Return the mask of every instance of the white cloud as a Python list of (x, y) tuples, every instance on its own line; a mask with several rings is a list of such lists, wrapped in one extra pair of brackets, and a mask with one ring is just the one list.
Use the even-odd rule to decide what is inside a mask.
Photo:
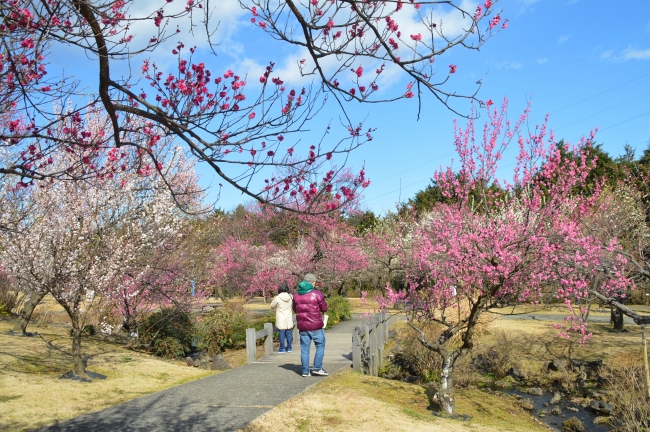
[(547, 62), (547, 58), (540, 58), (535, 60), (536, 62), (537, 63), (541, 65), (541, 64), (545, 64)]
[(650, 59), (650, 49), (641, 50), (629, 47), (623, 51), (621, 59), (624, 61), (629, 60), (643, 60)]
[[(534, 11), (536, 9), (537, 5), (541, 0), (517, 0), (516, 3), (519, 7), (519, 9), (517, 12), (518, 16), (519, 15), (530, 13)], [(513, 12), (509, 12), (509, 16), (511, 13)]]
[(523, 65), (519, 62), (515, 61), (510, 61), (508, 62), (504, 62), (498, 65), (497, 68), (502, 69), (521, 69)]
[(650, 60), (650, 49), (640, 49), (629, 47), (619, 52), (612, 49), (605, 51), (601, 53), (600, 58), (602, 60), (613, 62), (621, 62), (631, 60)]
[[(210, 13), (210, 31), (217, 30), (212, 41), (224, 42), (228, 40), (237, 29), (241, 17), (245, 12), (236, 0), (220, 0), (216, 6), (212, 5)], [(205, 28), (202, 24), (203, 14), (203, 8), (193, 11), (193, 16), (188, 15), (168, 21), (167, 33), (174, 34), (176, 27), (180, 30), (178, 37), (172, 37), (169, 43), (174, 44), (181, 39), (188, 46), (195, 45), (199, 47), (208, 46), (208, 39), (205, 34)], [(164, 10), (165, 15), (176, 14), (182, 14), (186, 6), (184, 2), (153, 2), (136, 2), (129, 11), (130, 15), (140, 17), (152, 15), (160, 9)], [(134, 41), (145, 42), (151, 37), (155, 36), (158, 30), (152, 20), (133, 21), (129, 32), (136, 35)], [(190, 34), (193, 25), (194, 35)]]
[[(287, 49), (288, 45), (277, 52), (282, 55), (277, 60), (273, 76), (278, 76), (289, 85), (308, 85), (318, 78), (312, 75), (302, 77), (297, 63), (302, 59), (306, 59), (303, 71), (310, 72), (313, 68), (313, 61), (305, 48), (294, 47)], [(398, 15), (399, 29), (402, 35), (398, 54), (403, 58), (412, 54), (416, 47), (415, 41), (411, 40), (410, 35), (420, 33), (427, 44), (431, 44), (430, 31), (422, 22), (417, 10), (411, 5), (406, 5)], [(458, 12), (455, 8), (440, 6), (433, 7), (425, 5), (419, 10), (424, 16), (428, 15), (426, 9), (432, 10), (439, 30), (443, 31), (446, 38), (453, 39), (464, 33), (469, 26), (471, 18)], [(231, 70), (249, 74), (248, 81), (254, 84), (266, 65), (262, 65), (257, 56), (251, 57), (245, 52), (232, 52), (228, 53), (235, 58)], [(404, 80), (404, 72), (391, 62), (386, 62), (385, 69), (376, 81), (379, 86), (379, 95)], [(367, 86), (382, 62), (365, 59), (359, 59), (348, 67), (354, 69), (360, 65), (365, 69), (361, 83)], [(334, 73), (341, 65), (342, 61), (334, 56), (328, 56), (319, 62), (326, 75)], [(356, 76), (353, 72), (342, 70), (337, 77), (344, 89), (355, 87)], [(448, 64), (454, 61), (443, 61), (438, 58), (433, 72), (441, 76), (441, 81), (447, 76), (449, 69)], [(464, 10), (474, 11), (477, 2), (471, 0), (462, 0), (458, 6)], [(442, 40), (436, 36), (434, 42), (437, 49), (441, 47)], [(378, 29), (382, 30), (388, 24), (381, 22)], [(417, 52), (423, 51), (421, 42), (417, 47)], [(364, 38), (371, 38), (372, 34), (368, 33)]]
[[(193, 18), (188, 15), (162, 22), (161, 28), (156, 27), (153, 20), (134, 20), (130, 25), (128, 34), (134, 36), (128, 47), (134, 51), (149, 45), (150, 38), (157, 37), (158, 31), (166, 24), (165, 33), (172, 36), (158, 45), (153, 52), (140, 55), (130, 60), (131, 66), (139, 76), (139, 67), (143, 59), (147, 58), (161, 70), (166, 71), (177, 67), (177, 57), (171, 52), (181, 41), (185, 47), (182, 54), (185, 59), (189, 54), (189, 49), (196, 46), (199, 51), (204, 50), (200, 55), (201, 59), (211, 58), (205, 63), (214, 63), (214, 58), (207, 54), (210, 50), (210, 43), (215, 51), (220, 53), (235, 54), (243, 52), (243, 47), (234, 37), (239, 29), (244, 11), (239, 4), (238, 0), (219, 0), (218, 4), (211, 6), (209, 26), (212, 33), (209, 41), (206, 33), (206, 29), (202, 22), (203, 17), (203, 9), (195, 10)], [(145, 17), (150, 16), (162, 8), (165, 15), (184, 14), (186, 2), (169, 2), (163, 1), (135, 2), (128, 12), (131, 17)], [(125, 65), (116, 63), (118, 70), (124, 73), (132, 73)], [(177, 26), (180, 32), (176, 33)]]
[(564, 35), (559, 38), (557, 42), (558, 44), (562, 44), (569, 40), (569, 36)]

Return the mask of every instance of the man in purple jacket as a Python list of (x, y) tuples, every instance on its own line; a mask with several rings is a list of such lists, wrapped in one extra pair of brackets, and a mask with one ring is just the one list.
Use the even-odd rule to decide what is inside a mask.
[[(326, 376), (329, 374), (322, 368), (325, 346), (325, 337), (323, 329), (324, 325), (322, 314), (327, 311), (328, 306), (323, 293), (313, 287), (317, 282), (317, 277), (310, 273), (305, 275), (304, 279), (298, 286), (298, 292), (294, 297), (293, 307), (296, 314), (297, 325), (300, 335), (302, 374), (303, 378), (313, 375)], [(313, 366), (313, 370), (310, 374), (309, 362), (310, 346), (313, 339), (316, 349)]]

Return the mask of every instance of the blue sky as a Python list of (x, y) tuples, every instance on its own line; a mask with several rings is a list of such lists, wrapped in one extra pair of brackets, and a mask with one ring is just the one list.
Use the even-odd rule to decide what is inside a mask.
[[(650, 1), (616, 3), (601, 1), (528, 1), (499, 1), (510, 21), (507, 29), (494, 38), (479, 52), (454, 53), (451, 62), (458, 63), (458, 72), (454, 79), (472, 82), (487, 72), (480, 94), (481, 99), (501, 100), (506, 95), (510, 101), (509, 117), (514, 118), (524, 109), (528, 97), (532, 100), (531, 124), (541, 122), (546, 114), (550, 113), (549, 125), (557, 138), (575, 142), (595, 128), (600, 128), (595, 139), (613, 156), (620, 155), (626, 142), (635, 147), (639, 155), (650, 141), (650, 39)], [(386, 150), (379, 155), (366, 148), (368, 173), (374, 182), (365, 195), (364, 205), (379, 213), (395, 208), (395, 202), (409, 198), (427, 185), (433, 171), (441, 165), (449, 165), (452, 153), (453, 116), (429, 101), (424, 118), (416, 123), (412, 107), (404, 106), (406, 116), (387, 131), (377, 130), (377, 145)], [(514, 159), (507, 154), (500, 175), (507, 175)], [(390, 149), (395, 142), (400, 142), (399, 152)]]
[[(462, 88), (484, 77), (479, 97), (484, 100), (501, 101), (505, 95), (510, 101), (509, 116), (514, 119), (523, 111), (529, 97), (532, 101), (531, 125), (541, 122), (550, 112), (549, 125), (559, 139), (575, 142), (595, 128), (600, 128), (595, 139), (613, 156), (620, 155), (626, 142), (635, 147), (640, 155), (650, 140), (650, 32), (650, 1), (640, 1), (617, 3), (600, 0), (501, 0), (498, 5), (509, 20), (509, 27), (490, 40), (480, 51), (453, 51), (439, 61), (458, 64), (458, 71), (452, 78)], [(435, 169), (450, 164), (454, 156), (453, 141), (453, 120), (455, 116), (430, 97), (425, 97), (421, 119), (417, 121), (417, 105), (414, 99), (377, 106), (353, 104), (350, 111), (358, 118), (366, 118), (366, 125), (376, 127), (375, 139), (354, 153), (349, 162), (354, 168), (364, 164), (372, 183), (365, 192), (362, 206), (381, 214), (394, 209), (397, 202), (406, 200), (427, 185)], [(224, 189), (218, 206), (227, 209), (247, 200), (237, 193)], [(513, 158), (506, 153), (499, 175), (509, 176)], [(324, 113), (328, 119), (338, 117), (334, 109)], [(264, 38), (255, 37), (255, 44), (264, 43)]]
[[(525, 107), (528, 99), (532, 100), (531, 126), (542, 121), (546, 114), (550, 113), (549, 127), (555, 132), (556, 138), (575, 142), (595, 128), (600, 128), (595, 138), (613, 157), (621, 154), (626, 143), (635, 147), (639, 155), (650, 140), (650, 14), (650, 1), (607, 2), (603, 0), (500, 0), (497, 5), (509, 21), (509, 27), (494, 37), (478, 51), (453, 50), (435, 61), (441, 65), (456, 64), (458, 68), (450, 83), (461, 91), (482, 78), (484, 83), (478, 96), (482, 100), (501, 101), (505, 95), (510, 101), (509, 117), (516, 119)], [(348, 104), (347, 109), (352, 118), (365, 121), (366, 127), (375, 127), (374, 140), (354, 152), (347, 163), (356, 169), (364, 165), (372, 184), (365, 192), (361, 206), (380, 214), (394, 210), (397, 202), (407, 200), (429, 183), (435, 169), (449, 165), (453, 157), (453, 120), (456, 116), (429, 96), (422, 100), (422, 116), (417, 121), (417, 99), (403, 100), (381, 105)], [(216, 64), (209, 64), (217, 72), (231, 68), (236, 71), (247, 70), (255, 79), (261, 67), (274, 60), (280, 75), (288, 83), (303, 84), (292, 66), (300, 55), (291, 47), (271, 42), (261, 30), (250, 23), (250, 13), (241, 10), (236, 0), (220, 0), (217, 6), (221, 23), (218, 35), (222, 43)], [(313, 133), (302, 136), (299, 146), (318, 140), (328, 122), (339, 123), (340, 110), (330, 103), (312, 127)], [(251, 200), (225, 185), (217, 206), (227, 210)], [(82, 59), (72, 58), (71, 53), (57, 52), (52, 62), (76, 67), (76, 73), (83, 74)], [(206, 166), (199, 167), (204, 186), (219, 184), (219, 180)], [(499, 175), (510, 175), (513, 159), (507, 151)], [(175, 58), (159, 55), (158, 62), (172, 64)], [(393, 86), (403, 86), (406, 81), (395, 78)], [(134, 7), (144, 7), (150, 3), (137, 1)], [(473, 10), (477, 3), (463, 0)], [(212, 190), (208, 197), (214, 200), (217, 194)], [(339, 132), (333, 128), (333, 139)]]

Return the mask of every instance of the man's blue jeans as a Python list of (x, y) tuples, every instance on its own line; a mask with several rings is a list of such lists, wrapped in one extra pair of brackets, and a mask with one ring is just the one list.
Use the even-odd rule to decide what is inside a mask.
[(321, 370), (323, 361), (326, 341), (323, 329), (312, 331), (300, 331), (301, 359), (302, 369), (302, 373), (306, 374), (310, 372), (309, 366), (310, 348), (312, 339), (316, 347), (316, 350), (313, 365), (314, 370)]
[(279, 351), (292, 350), (293, 333), (293, 329), (279, 329)]

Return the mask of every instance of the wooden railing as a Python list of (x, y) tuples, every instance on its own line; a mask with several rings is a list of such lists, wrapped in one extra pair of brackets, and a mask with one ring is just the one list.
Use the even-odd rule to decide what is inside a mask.
[(352, 330), (353, 360), (353, 369), (368, 375), (378, 376), (378, 370), (383, 367), (384, 350), (384, 346), (388, 340), (389, 317), (386, 311), (369, 316), (367, 323), (362, 327), (356, 327)]
[(257, 339), (264, 338), (265, 355), (270, 355), (273, 350), (273, 324), (269, 323), (265, 323), (263, 329), (257, 331), (253, 328), (246, 328), (246, 341), (247, 363), (252, 363), (256, 361), (256, 353)]
[[(246, 342), (247, 362), (248, 364), (253, 363), (257, 360), (256, 355), (256, 349), (258, 339), (264, 338), (265, 355), (270, 355), (273, 351), (273, 335), (276, 330), (272, 323), (265, 323), (263, 329), (257, 331), (253, 328), (248, 328), (246, 331)], [(299, 346), (299, 333), (297, 328), (295, 315), (293, 315), (294, 326), (292, 334), (293, 334), (293, 344)]]

